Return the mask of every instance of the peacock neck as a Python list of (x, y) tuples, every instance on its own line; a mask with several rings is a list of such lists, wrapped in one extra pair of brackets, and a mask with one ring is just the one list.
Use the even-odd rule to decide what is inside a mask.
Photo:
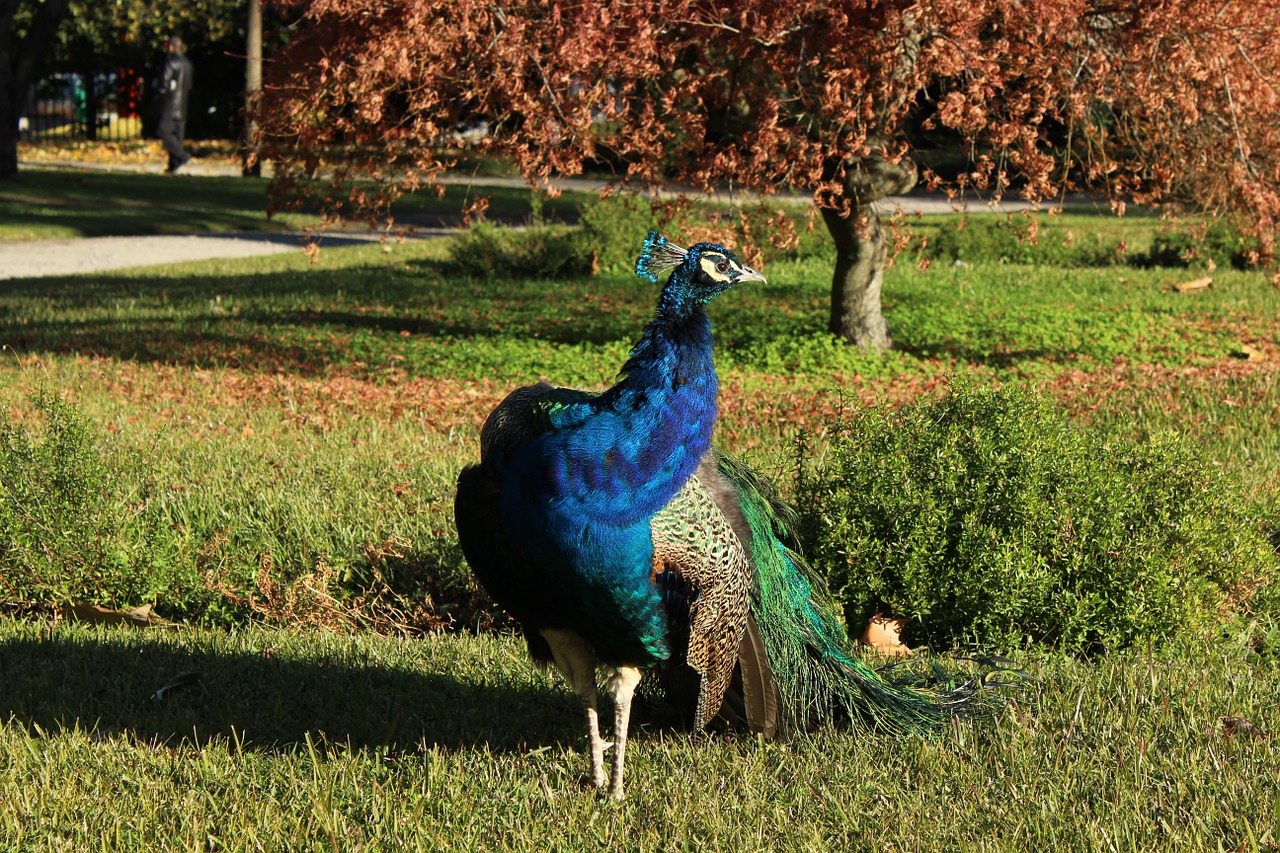
[(629, 449), (623, 454), (635, 462), (631, 508), (645, 517), (657, 512), (678, 493), (710, 446), (716, 415), (718, 383), (714, 365), (710, 322), (700, 304), (678, 315), (660, 311), (646, 329), (624, 368), (624, 378), (603, 397), (605, 407), (623, 416), (627, 435), (618, 437), (619, 443)]
[(660, 295), (655, 324), (678, 325), (696, 314), (706, 319), (703, 303), (695, 297), (693, 288), (688, 284), (686, 271), (682, 269), (673, 273)]
[(659, 400), (674, 396), (691, 405), (695, 403), (714, 412), (717, 388), (710, 320), (699, 304), (686, 312), (666, 312), (661, 309), (647, 327), (622, 370), (623, 378), (614, 390), (621, 392), (642, 393), (647, 400), (657, 394)]

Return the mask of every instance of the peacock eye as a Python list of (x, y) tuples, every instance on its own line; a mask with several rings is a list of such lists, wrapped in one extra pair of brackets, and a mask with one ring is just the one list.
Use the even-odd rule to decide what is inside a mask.
[(723, 274), (728, 272), (729, 268), (729, 264), (727, 260), (723, 260), (715, 265), (716, 271)]

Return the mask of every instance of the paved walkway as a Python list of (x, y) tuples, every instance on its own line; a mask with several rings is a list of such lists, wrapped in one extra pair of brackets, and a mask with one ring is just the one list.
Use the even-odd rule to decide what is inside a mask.
[[(8, 279), (73, 275), (129, 268), (185, 263), (204, 260), (247, 257), (301, 251), (306, 238), (301, 233), (261, 233), (99, 237), (11, 242), (0, 242), (0, 280)], [(322, 247), (335, 247), (379, 240), (379, 234), (323, 233), (318, 240)], [(442, 236), (448, 232), (443, 229), (419, 231), (418, 237)]]
[[(304, 239), (301, 233), (258, 233), (86, 238), (0, 243), (0, 279), (71, 275), (145, 266), (182, 263), (201, 260), (255, 256), (300, 250)], [(878, 204), (879, 209), (890, 212), (900, 209), (905, 213), (953, 213), (961, 210), (942, 197), (918, 194), (888, 198)], [(93, 165), (77, 163), (22, 162), (20, 168), (60, 168), (95, 171), (161, 172), (162, 167), (158, 164)], [(225, 161), (205, 160), (190, 163), (183, 172), (200, 175), (239, 175), (239, 166)], [(448, 176), (443, 179), (445, 183), (485, 186), (527, 186), (522, 178)], [(378, 239), (377, 235), (343, 232), (322, 234), (321, 246), (338, 246)], [(1007, 200), (995, 205), (978, 201), (967, 206), (969, 212), (1014, 212), (1030, 206), (1018, 200)], [(559, 182), (564, 189), (595, 193), (606, 185), (602, 180), (574, 178)], [(419, 237), (439, 236), (449, 232), (445, 229), (419, 229)], [(743, 201), (743, 196), (720, 193), (713, 197), (720, 202)], [(808, 197), (791, 197), (796, 204), (808, 203)]]

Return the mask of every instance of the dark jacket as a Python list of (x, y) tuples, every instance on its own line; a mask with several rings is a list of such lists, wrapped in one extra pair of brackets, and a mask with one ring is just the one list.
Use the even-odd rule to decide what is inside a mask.
[(182, 120), (186, 117), (192, 80), (192, 65), (185, 55), (178, 53), (172, 53), (166, 59), (162, 68), (159, 84), (159, 113), (162, 118)]

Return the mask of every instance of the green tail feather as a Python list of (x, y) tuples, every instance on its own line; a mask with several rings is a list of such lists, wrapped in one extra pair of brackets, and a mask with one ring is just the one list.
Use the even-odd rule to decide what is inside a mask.
[(953, 717), (974, 714), (984, 707), (986, 678), (974, 677), (956, 684), (956, 677), (935, 669), (925, 678), (899, 666), (878, 672), (853, 659), (853, 646), (837, 609), (828, 602), (825, 585), (791, 546), (794, 511), (776, 499), (772, 489), (744, 466), (723, 453), (720, 458), (720, 472), (738, 488), (739, 504), (751, 532), (751, 542), (745, 543), (756, 569), (756, 585), (752, 593), (751, 612), (763, 641), (784, 712), (783, 729), (800, 730), (844, 720), (860, 727), (895, 734), (931, 734), (942, 730)]

